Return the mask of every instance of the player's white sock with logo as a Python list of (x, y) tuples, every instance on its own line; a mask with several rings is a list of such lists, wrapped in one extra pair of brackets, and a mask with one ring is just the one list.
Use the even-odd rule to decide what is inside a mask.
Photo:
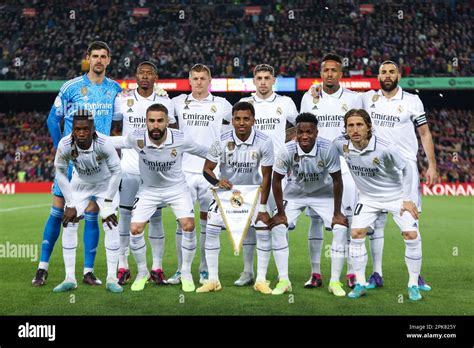
[(288, 264), (289, 252), (287, 236), (287, 227), (283, 224), (279, 224), (271, 229), (272, 242), (272, 246), (273, 254), (277, 268), (280, 281), (281, 280), (288, 280)]
[(65, 279), (69, 281), (76, 282), (75, 272), (76, 260), (76, 253), (78, 241), (77, 232), (80, 223), (68, 223), (67, 227), (63, 228), (62, 240), (63, 254), (66, 275)]
[(130, 249), (134, 257), (137, 264), (138, 273), (137, 278), (145, 277), (148, 273), (146, 259), (146, 245), (144, 236), (144, 232), (141, 233), (136, 235), (130, 234)]
[(119, 232), (120, 244), (119, 259), (119, 263), (118, 268), (124, 268), (129, 269), (128, 258), (129, 252), (130, 234), (131, 210), (123, 208), (119, 208), (120, 214), (118, 228)]
[(331, 277), (330, 281), (339, 281), (344, 266), (345, 258), (345, 251), (347, 243), (347, 227), (339, 224), (335, 224), (332, 230), (333, 234), (333, 238), (331, 248)]
[(200, 263), (199, 270), (200, 272), (208, 270), (208, 266), (206, 260), (206, 250), (205, 246), (206, 246), (207, 220), (201, 219), (200, 222), (200, 229), (201, 227), (200, 234), (200, 252), (201, 250)]
[(158, 209), (153, 215), (150, 219), (149, 228), (149, 239), (152, 251), (152, 255), (153, 261), (152, 270), (162, 269), (162, 263), (163, 259), (165, 242), (165, 238), (162, 221), (162, 209)]
[(321, 274), (320, 265), (322, 248), (324, 240), (323, 239), (324, 235), (323, 234), (324, 224), (321, 218), (315, 218), (311, 217), (311, 220), (308, 235), (308, 244), (311, 262), (312, 269), (312, 273), (316, 273)]
[(349, 249), (349, 257), (351, 257), (353, 265), (357, 283), (361, 285), (366, 285), (365, 273), (368, 257), (366, 248), (365, 243), (365, 237), (361, 239), (356, 239), (352, 238)]
[(191, 271), (191, 267), (196, 251), (197, 244), (195, 230), (190, 232), (183, 231), (182, 240), (182, 268), (181, 266), (182, 277), (186, 279), (192, 279)]
[[(256, 233), (256, 238), (257, 260), (257, 274), (256, 281), (265, 281), (269, 263), (271, 255), (271, 238), (270, 230), (258, 230)], [(250, 227), (249, 233), (251, 229), (255, 229), (255, 227)]]
[(117, 226), (108, 227), (107, 223), (103, 222), (102, 226), (105, 234), (104, 241), (106, 251), (107, 269), (107, 282), (117, 282), (118, 280), (116, 276), (119, 256), (120, 246), (119, 234)]
[(418, 280), (421, 269), (422, 259), (422, 245), (421, 240), (422, 239), (418, 238), (414, 240), (405, 240), (406, 249), (405, 250), (405, 260), (409, 274), (409, 278), (408, 287), (414, 286), (418, 286)]
[(219, 279), (218, 274), (218, 261), (220, 250), (220, 237), (221, 227), (211, 225), (207, 225), (206, 232), (206, 246), (205, 244), (206, 252), (205, 256), (206, 258), (209, 275), (209, 280), (216, 281)]
[(179, 223), (180, 222), (176, 222), (177, 227), (176, 228), (176, 244), (177, 264), (177, 270), (181, 272), (182, 264), (182, 229)]
[(244, 272), (251, 274), (254, 274), (253, 270), (254, 266), (253, 262), (254, 260), (254, 253), (256, 245), (256, 233), (254, 228), (249, 228), (249, 229), (243, 243), (244, 268)]
[(384, 227), (387, 220), (387, 214), (379, 214), (375, 222), (374, 229), (374, 233), (371, 235), (369, 237), (371, 252), (373, 263), (373, 272), (379, 273), (382, 277), (382, 261), (384, 242)]

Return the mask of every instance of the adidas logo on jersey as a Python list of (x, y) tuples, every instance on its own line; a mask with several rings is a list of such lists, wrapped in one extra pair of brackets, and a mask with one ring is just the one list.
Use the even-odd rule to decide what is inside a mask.
[(133, 113), (133, 109), (131, 108), (129, 108), (127, 112), (128, 113)]
[(375, 108), (375, 104), (373, 104), (369, 107), (371, 108)]
[(318, 110), (318, 108), (315, 104), (312, 109), (313, 110)]
[(416, 222), (411, 226), (414, 227), (418, 227), (418, 224)]

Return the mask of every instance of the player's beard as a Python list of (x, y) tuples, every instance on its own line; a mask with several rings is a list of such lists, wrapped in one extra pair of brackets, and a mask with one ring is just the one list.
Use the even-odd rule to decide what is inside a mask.
[[(157, 129), (148, 130), (149, 137), (153, 140), (157, 141), (163, 138), (164, 134), (165, 134), (164, 131), (159, 130), (161, 129), (155, 128)], [(152, 133), (156, 132), (159, 134), (154, 134)]]
[(390, 81), (391, 83), (387, 85), (385, 81), (379, 80), (380, 84), (382, 90), (386, 92), (390, 92), (397, 88), (398, 84), (398, 80)]

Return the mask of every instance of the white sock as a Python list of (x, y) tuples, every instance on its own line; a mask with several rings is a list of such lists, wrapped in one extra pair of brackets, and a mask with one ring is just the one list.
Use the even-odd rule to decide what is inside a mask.
[(272, 246), (273, 254), (277, 268), (279, 277), (279, 280), (288, 280), (288, 264), (289, 254), (288, 241), (286, 236), (287, 232), (286, 226), (282, 224), (276, 226), (271, 230), (272, 242)]
[(361, 285), (365, 285), (366, 283), (365, 273), (368, 257), (366, 248), (365, 243), (365, 238), (360, 239), (351, 239), (349, 251), (349, 257), (351, 257), (353, 265), (357, 283)]
[(120, 208), (120, 215), (118, 227), (119, 232), (120, 244), (119, 259), (119, 263), (118, 267), (128, 269), (129, 267), (128, 261), (130, 238), (131, 211), (124, 208)]
[(369, 236), (370, 245), (372, 258), (373, 262), (373, 272), (379, 273), (382, 277), (382, 261), (384, 242), (384, 227), (387, 220), (387, 214), (383, 213), (378, 216), (375, 222), (374, 233)]
[(104, 243), (106, 251), (107, 269), (107, 282), (116, 282), (119, 280), (116, 278), (119, 255), (120, 247), (120, 241), (119, 234), (117, 226), (112, 226), (112, 228), (108, 228), (107, 223), (103, 223), (102, 225), (105, 235), (104, 239)]
[(45, 269), (47, 272), (49, 267), (49, 262), (46, 262), (40, 261), (38, 267), (38, 269)]
[(175, 238), (176, 244), (177, 264), (177, 270), (181, 272), (182, 264), (182, 230), (181, 226), (177, 220), (176, 225), (176, 240)]
[(254, 263), (253, 265), (254, 259), (254, 253), (256, 245), (256, 235), (255, 228), (249, 228), (246, 237), (243, 242), (244, 266), (244, 272), (248, 273), (253, 275)]
[(408, 287), (414, 286), (412, 285), (418, 286), (418, 279), (420, 274), (422, 261), (422, 247), (421, 240), (418, 238), (414, 240), (405, 240), (406, 249), (405, 250), (405, 260), (409, 274), (409, 278)]
[[(256, 281), (266, 281), (266, 276), (271, 255), (271, 237), (270, 230), (259, 230), (256, 234), (257, 263), (257, 274)], [(250, 227), (249, 231), (250, 233), (250, 229), (255, 229), (254, 227)]]
[(146, 253), (146, 245), (144, 236), (144, 232), (136, 235), (130, 234), (130, 249), (135, 260), (137, 264), (138, 273), (136, 278), (140, 278), (148, 274), (147, 266)]
[(311, 261), (312, 273), (316, 273), (321, 274), (320, 266), (321, 260), (321, 256), (324, 239), (324, 224), (321, 218), (314, 218), (312, 216), (308, 233), (308, 244), (310, 257)]
[(206, 229), (206, 246), (205, 244), (206, 252), (205, 256), (206, 258), (209, 275), (209, 280), (216, 281), (219, 279), (218, 272), (218, 262), (220, 250), (220, 236), (221, 228), (216, 226), (208, 225)]
[(66, 275), (65, 279), (69, 281), (76, 282), (75, 272), (76, 260), (76, 253), (78, 241), (77, 232), (80, 223), (68, 223), (67, 227), (63, 228), (62, 240), (63, 254)]
[(349, 226), (347, 229), (346, 235), (346, 239), (347, 243), (345, 249), (345, 257), (347, 264), (347, 274), (355, 274), (351, 258), (349, 256), (349, 250), (351, 238), (351, 232), (352, 216), (347, 216), (348, 222), (349, 222)]
[(164, 254), (165, 242), (165, 238), (162, 221), (162, 209), (158, 209), (153, 215), (150, 219), (149, 227), (149, 231), (148, 235), (152, 251), (153, 264), (152, 265), (152, 270), (162, 269), (162, 263)]
[(194, 258), (196, 251), (196, 238), (195, 229), (191, 232), (183, 231), (182, 242), (182, 268), (181, 266), (182, 277), (188, 279), (192, 279), (191, 270), (192, 262)]
[(347, 242), (347, 227), (339, 224), (335, 224), (332, 230), (333, 234), (333, 238), (331, 248), (331, 277), (330, 281), (339, 281), (344, 266), (345, 258), (345, 253)]
[(208, 266), (206, 260), (206, 250), (205, 246), (206, 246), (207, 220), (201, 219), (200, 222), (200, 252), (201, 250), (200, 262), (199, 271), (201, 272), (206, 271), (208, 270)]

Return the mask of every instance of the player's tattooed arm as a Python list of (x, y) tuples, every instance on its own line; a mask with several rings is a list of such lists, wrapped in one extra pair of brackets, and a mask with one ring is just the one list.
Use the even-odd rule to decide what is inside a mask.
[(333, 184), (334, 206), (334, 213), (332, 221), (332, 226), (339, 224), (348, 227), (348, 221), (346, 217), (342, 214), (341, 209), (343, 189), (343, 184), (341, 172), (340, 170), (330, 174), (333, 180)]

